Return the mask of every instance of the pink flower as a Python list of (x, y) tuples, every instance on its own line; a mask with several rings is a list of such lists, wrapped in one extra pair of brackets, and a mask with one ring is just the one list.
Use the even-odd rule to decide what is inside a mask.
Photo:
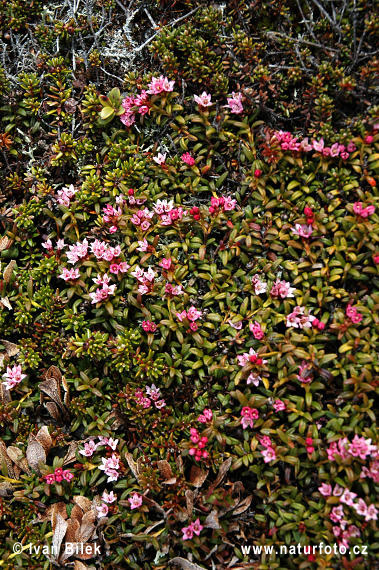
[(342, 496), (343, 492), (344, 492), (344, 488), (337, 484), (336, 484), (333, 489), (333, 496), (338, 497)]
[(277, 412), (282, 411), (286, 409), (286, 406), (284, 402), (279, 399), (278, 399), (274, 402), (273, 407), (276, 413)]
[(261, 327), (259, 323), (256, 321), (253, 323), (249, 323), (249, 328), (253, 335), (255, 339), (261, 340), (264, 336), (264, 332)]
[(211, 421), (213, 417), (213, 413), (211, 409), (209, 409), (205, 408), (202, 413), (202, 414), (198, 416), (197, 421), (201, 422), (202, 423), (206, 423)]
[(289, 282), (277, 280), (273, 285), (270, 292), (270, 295), (274, 297), (282, 298), (282, 299), (290, 297), (294, 297), (294, 293), (296, 289), (291, 287)]
[(115, 263), (114, 263), (110, 265), (109, 269), (110, 273), (114, 274), (118, 274), (119, 270), (119, 265)]
[(377, 520), (377, 515), (378, 511), (374, 505), (372, 504), (368, 506), (366, 516), (365, 514), (365, 519), (366, 521), (373, 520)]
[(159, 265), (163, 268), (167, 270), (171, 268), (172, 262), (171, 258), (164, 258), (160, 261)]
[(95, 441), (91, 441), (89, 442), (84, 444), (84, 450), (80, 450), (79, 453), (87, 457), (91, 457), (96, 450), (97, 446), (94, 442)]
[(308, 238), (312, 235), (313, 229), (311, 225), (297, 224), (296, 223), (295, 228), (290, 229), (294, 234), (299, 236), (301, 237)]
[(254, 420), (258, 418), (259, 414), (258, 410), (247, 406), (246, 406), (242, 408), (241, 413), (242, 418), (241, 419), (241, 424), (244, 430), (248, 427), (252, 428), (254, 424)]
[(305, 384), (312, 382), (313, 378), (312, 372), (312, 368), (311, 364), (307, 363), (306, 361), (302, 361), (301, 365), (299, 367), (299, 373), (297, 377), (299, 381)]
[(66, 282), (69, 281), (77, 280), (80, 276), (79, 270), (76, 268), (69, 270), (65, 267), (62, 269), (62, 273), (57, 277), (64, 279)]
[(310, 328), (315, 317), (312, 315), (304, 315), (305, 307), (296, 306), (293, 311), (293, 312), (287, 315), (286, 322), (286, 327), (291, 327), (303, 329), (304, 328)]
[(349, 506), (353, 506), (353, 499), (358, 496), (356, 495), (358, 494), (350, 492), (348, 489), (345, 489), (343, 493), (340, 498), (340, 500), (343, 504), (344, 503)]
[(72, 473), (68, 470), (63, 470), (62, 475), (64, 480), (68, 482), (70, 482), (74, 477), (73, 473)]
[(324, 141), (322, 137), (319, 142), (318, 142), (314, 140), (312, 142), (313, 149), (318, 152), (322, 152), (324, 148)]
[(47, 484), (50, 485), (54, 483), (55, 483), (55, 477), (53, 473), (43, 476)]
[(109, 494), (105, 489), (104, 491), (101, 498), (103, 502), (110, 504), (117, 500), (117, 496), (115, 495), (113, 491), (112, 490)]
[(332, 492), (332, 488), (330, 484), (322, 483), (322, 484), (318, 489), (321, 494), (326, 497), (331, 496)]
[(342, 520), (344, 515), (344, 511), (342, 505), (340, 505), (336, 507), (333, 507), (331, 512), (329, 516), (332, 521), (336, 523)]
[(141, 496), (137, 493), (134, 493), (128, 500), (130, 504), (130, 507), (132, 510), (140, 507), (141, 506), (143, 501)]
[(159, 165), (161, 165), (165, 163), (166, 157), (166, 153), (162, 154), (163, 153), (158, 153), (158, 155), (153, 157), (153, 160)]
[(137, 251), (146, 252), (148, 249), (149, 245), (145, 237), (142, 241), (138, 241), (139, 247), (135, 249), (137, 249)]
[(269, 436), (262, 436), (259, 440), (261, 445), (263, 445), (263, 447), (268, 448), (272, 447), (272, 442)]
[(192, 522), (190, 526), (191, 526), (194, 533), (195, 534), (198, 536), (200, 535), (201, 531), (204, 527), (200, 524), (200, 521), (198, 517), (194, 522)]
[(57, 251), (61, 251), (65, 246), (66, 248), (66, 245), (63, 239), (58, 239), (57, 242), (56, 246), (57, 250)]
[(98, 518), (106, 517), (108, 513), (109, 509), (108, 505), (104, 503), (102, 503), (101, 506), (97, 506), (96, 508), (97, 510), (97, 514)]
[(188, 309), (187, 314), (187, 318), (191, 321), (195, 321), (199, 319), (202, 315), (202, 311), (198, 310), (193, 306), (192, 306)]
[(198, 103), (199, 106), (205, 108), (212, 105), (211, 99), (211, 95), (206, 93), (205, 90), (200, 96), (196, 95), (194, 95), (194, 99), (196, 103)]
[(264, 449), (261, 453), (264, 459), (264, 462), (267, 463), (275, 460), (276, 458), (276, 454), (274, 450), (274, 449), (269, 447), (269, 448)]
[(353, 508), (356, 510), (357, 514), (361, 515), (362, 516), (366, 516), (367, 512), (367, 505), (363, 499), (361, 498), (359, 498), (357, 502), (353, 504)]
[(193, 537), (193, 529), (191, 525), (190, 526), (182, 528), (183, 538), (183, 540), (191, 540)]
[(239, 93), (232, 92), (232, 96), (227, 98), (227, 102), (229, 103), (227, 105), (233, 114), (241, 114), (243, 111), (242, 99), (242, 95), (243, 94)]
[(363, 437), (359, 438), (356, 434), (348, 448), (348, 453), (354, 457), (358, 457), (363, 460), (365, 460), (367, 455), (370, 455), (373, 446), (371, 444), (371, 439), (367, 439), (367, 440)]
[(257, 295), (261, 294), (267, 291), (267, 283), (262, 281), (258, 275), (254, 275), (252, 279), (252, 283), (254, 287), (255, 293)]
[(3, 384), (5, 388), (9, 390), (13, 388), (21, 382), (26, 376), (22, 371), (21, 365), (14, 365), (13, 368), (7, 367), (7, 371), (3, 375), (4, 380)]
[(160, 77), (152, 77), (151, 81), (148, 86), (147, 93), (155, 95), (159, 94), (163, 92), (172, 92), (173, 90), (175, 81), (169, 81), (168, 78), (161, 75)]
[(53, 248), (52, 243), (50, 239), (47, 239), (46, 242), (42, 242), (42, 247), (44, 247), (47, 251), (51, 251)]
[(63, 469), (61, 468), (56, 468), (54, 474), (56, 483), (57, 482), (61, 482), (63, 479)]
[(186, 152), (181, 155), (181, 158), (183, 162), (190, 166), (193, 166), (195, 163), (195, 159), (189, 154), (191, 153)]

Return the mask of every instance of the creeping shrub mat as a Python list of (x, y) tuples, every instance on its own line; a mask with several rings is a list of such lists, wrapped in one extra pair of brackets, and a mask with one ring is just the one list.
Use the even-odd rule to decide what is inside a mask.
[(0, 569), (235, 570), (359, 570), (376, 568), (379, 548), (378, 523), (379, 448), (375, 416), (379, 366), (379, 198), (378, 13), (372, 0), (267, 0), (215, 2), (204, 0), (0, 0)]

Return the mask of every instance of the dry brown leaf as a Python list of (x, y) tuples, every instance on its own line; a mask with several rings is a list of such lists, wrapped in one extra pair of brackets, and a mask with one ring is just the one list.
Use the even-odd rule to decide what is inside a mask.
[(235, 516), (241, 514), (246, 511), (249, 507), (252, 501), (253, 495), (249, 495), (239, 503), (235, 509), (233, 511), (232, 515)]
[(47, 454), (51, 448), (53, 444), (53, 442), (49, 432), (47, 426), (42, 426), (36, 435), (36, 440), (41, 444), (44, 449)]
[(59, 382), (54, 378), (50, 378), (40, 383), (39, 387), (42, 392), (47, 395), (56, 403), (61, 407), (63, 404), (61, 396), (61, 392)]
[(15, 260), (11, 260), (4, 270), (3, 275), (4, 282), (8, 284), (10, 281), (14, 269), (16, 265), (16, 261)]
[(7, 356), (11, 357), (16, 355), (19, 353), (20, 349), (18, 345), (12, 342), (8, 341), (4, 339), (0, 339), (0, 344), (2, 344), (5, 348)]
[(221, 528), (219, 522), (218, 514), (217, 510), (212, 510), (208, 515), (205, 520), (204, 525), (206, 528), (219, 529)]
[(65, 541), (69, 543), (75, 542), (79, 540), (78, 535), (79, 537), (80, 523), (77, 519), (73, 519), (71, 518), (67, 520), (68, 526), (66, 534)]
[(174, 558), (169, 560), (169, 564), (173, 565), (173, 564), (184, 570), (206, 570), (202, 567), (187, 560), (181, 557), (176, 557)]
[(94, 510), (90, 510), (83, 515), (83, 516), (79, 533), (79, 542), (87, 542), (91, 537), (95, 529), (94, 523), (96, 519), (96, 514)]
[(195, 465), (193, 465), (190, 472), (190, 483), (196, 487), (199, 488), (202, 486), (208, 475), (209, 471), (210, 470), (203, 470), (199, 467)]
[(221, 464), (218, 474), (215, 480), (209, 487), (210, 494), (219, 484), (220, 484), (229, 470), (231, 466), (232, 462), (232, 458), (230, 457)]
[(49, 367), (49, 368), (45, 373), (44, 375), (45, 379), (49, 379), (52, 378), (56, 380), (57, 380), (59, 386), (62, 378), (62, 375), (58, 367), (57, 367), (53, 365)]
[(88, 567), (84, 564), (78, 560), (75, 560), (74, 566), (74, 570), (88, 570)]
[(40, 474), (40, 470), (39, 466), (40, 462), (46, 465), (46, 454), (44, 449), (42, 445), (36, 440), (35, 436), (30, 435), (28, 445), (26, 452), (26, 456), (29, 466)]
[(5, 307), (9, 309), (10, 310), (12, 310), (12, 307), (9, 300), (7, 296), (5, 297), (1, 297), (0, 300), (0, 304), (2, 307), (3, 308)]
[(7, 449), (7, 453), (12, 462), (16, 464), (21, 469), (28, 474), (31, 474), (28, 463), (27, 459), (24, 456), (22, 451), (18, 448), (14, 446), (9, 446)]
[(186, 505), (188, 516), (190, 519), (192, 516), (193, 512), (194, 494), (192, 490), (189, 489), (185, 491)]
[(13, 242), (14, 241), (7, 236), (2, 236), (0, 239), (0, 252), (10, 248), (10, 247)]
[(80, 522), (80, 525), (83, 517), (83, 512), (79, 505), (75, 504), (73, 508), (72, 509), (70, 518), (73, 520), (78, 520), (79, 524)]
[(5, 497), (13, 493), (14, 489), (12, 485), (8, 482), (4, 481), (6, 482), (0, 482), (0, 497)]
[[(4, 404), (6, 404), (10, 402), (11, 401), (11, 397), (10, 390), (7, 389), (1, 381), (0, 386), (0, 402)], [(0, 367), (2, 367), (4, 359), (4, 354), (0, 354)]]
[[(83, 544), (83, 549), (84, 553), (82, 554), (78, 554), (77, 557), (81, 560), (88, 560), (92, 558), (97, 555), (96, 549), (96, 545), (94, 544), (88, 543), (84, 545)], [(87, 548), (89, 551), (89, 547), (91, 547), (91, 551), (89, 555), (87, 552)], [(81, 549), (81, 547), (80, 542), (78, 547), (79, 553)]]
[(172, 478), (172, 470), (170, 464), (165, 460), (161, 460), (157, 462), (157, 466), (161, 476), (165, 479), (167, 480)]
[(138, 481), (139, 474), (137, 464), (134, 460), (132, 456), (129, 452), (126, 452), (125, 455), (128, 465), (134, 476)]
[(82, 442), (82, 440), (78, 441), (73, 441), (69, 443), (69, 447), (65, 456), (64, 459), (63, 465), (65, 466), (71, 462), (76, 460), (76, 456), (75, 453), (79, 446)]
[(56, 559), (60, 558), (59, 557), (59, 553), (61, 546), (63, 540), (67, 530), (68, 524), (62, 517), (59, 513), (57, 513), (56, 520), (55, 528), (52, 540), (52, 550), (55, 554)]
[(73, 499), (74, 503), (78, 505), (83, 510), (84, 514), (92, 508), (92, 503), (89, 499), (84, 496), (78, 495), (80, 496), (74, 496)]
[(6, 446), (2, 440), (0, 440), (0, 468), (3, 464), (6, 467), (8, 476), (13, 479), (15, 476), (13, 467), (12, 462), (9, 457), (7, 453), (7, 449)]
[(58, 422), (61, 416), (61, 415), (56, 404), (53, 402), (48, 402), (44, 404), (44, 405), (48, 411), (51, 416)]

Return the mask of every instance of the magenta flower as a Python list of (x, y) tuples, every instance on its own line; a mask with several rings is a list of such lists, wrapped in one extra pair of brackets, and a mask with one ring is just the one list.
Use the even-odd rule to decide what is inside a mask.
[(286, 409), (286, 406), (284, 402), (279, 399), (278, 399), (274, 401), (273, 407), (276, 413), (277, 412), (282, 411)]
[(276, 454), (273, 448), (268, 447), (262, 451), (261, 452), (262, 455), (265, 463), (267, 463), (275, 460), (276, 458)]
[(181, 158), (183, 162), (190, 166), (193, 166), (195, 163), (195, 159), (189, 154), (191, 153), (186, 152), (181, 155)]

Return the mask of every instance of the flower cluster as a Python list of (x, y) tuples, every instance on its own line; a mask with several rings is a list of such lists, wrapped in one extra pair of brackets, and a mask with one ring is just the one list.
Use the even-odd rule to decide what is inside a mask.
[(258, 419), (259, 415), (259, 413), (257, 409), (249, 407), (250, 406), (244, 406), (241, 411), (241, 424), (243, 429), (247, 429), (247, 427), (249, 427), (253, 428), (254, 424), (254, 420)]
[(195, 446), (189, 448), (189, 454), (194, 457), (196, 461), (200, 461), (202, 459), (206, 459), (209, 455), (208, 451), (204, 450), (208, 442), (208, 438), (205, 436), (201, 437), (197, 429), (192, 427), (190, 430), (190, 440)]
[(4, 382), (1, 384), (8, 390), (13, 388), (19, 384), (26, 376), (26, 375), (22, 373), (22, 369), (21, 365), (14, 365), (13, 368), (8, 366), (6, 371), (3, 375)]
[(268, 463), (275, 460), (276, 458), (276, 454), (274, 449), (272, 443), (271, 439), (267, 436), (264, 436), (259, 439), (260, 443), (264, 448), (261, 452), (263, 459), (265, 463)]
[(54, 483), (60, 483), (64, 481), (70, 482), (74, 477), (73, 473), (71, 473), (69, 469), (64, 470), (61, 468), (56, 468), (54, 472), (46, 475), (45, 474), (44, 478), (47, 484), (50, 485)]
[(319, 141), (313, 140), (310, 144), (307, 137), (300, 140), (287, 131), (276, 131), (274, 134), (274, 138), (278, 141), (282, 150), (289, 150), (295, 152), (308, 152), (315, 151), (326, 157), (340, 157), (344, 160), (348, 159), (350, 154), (356, 150), (356, 146), (352, 141), (346, 146), (339, 143), (333, 143), (330, 147), (326, 146), (323, 137)]
[(373, 214), (375, 211), (375, 206), (371, 205), (364, 207), (360, 201), (354, 203), (353, 208), (354, 213), (358, 216), (363, 217), (361, 218), (366, 218)]
[(93, 280), (95, 284), (100, 285), (94, 292), (88, 293), (91, 299), (91, 303), (94, 304), (99, 303), (105, 300), (107, 300), (110, 295), (114, 295), (116, 290), (116, 284), (109, 285), (110, 278), (106, 273), (102, 276), (98, 275)]
[(304, 329), (302, 328), (310, 328), (315, 317), (311, 314), (305, 315), (305, 307), (296, 306), (292, 312), (286, 317), (286, 326), (289, 327)]
[(146, 396), (142, 388), (137, 388), (135, 391), (134, 396), (136, 403), (144, 408), (150, 408), (153, 403), (156, 409), (160, 409), (166, 406), (166, 403), (162, 396), (160, 389), (155, 386), (153, 383), (150, 387), (146, 385), (145, 389), (147, 396)]
[(224, 197), (211, 197), (211, 205), (208, 209), (210, 214), (215, 215), (222, 211), (224, 212), (234, 210), (237, 204), (236, 200), (228, 196)]
[(204, 527), (200, 524), (200, 521), (198, 517), (194, 522), (191, 523), (188, 527), (184, 527), (182, 528), (183, 536), (183, 540), (190, 540), (192, 539), (194, 534), (198, 535), (199, 536)]
[(350, 319), (352, 323), (357, 324), (361, 322), (363, 317), (361, 313), (358, 312), (356, 307), (354, 307), (350, 304), (348, 304), (346, 308), (346, 316)]
[(57, 200), (59, 204), (61, 204), (67, 207), (69, 207), (71, 199), (72, 199), (77, 192), (77, 190), (72, 183), (69, 187), (64, 187), (57, 192), (58, 196)]

